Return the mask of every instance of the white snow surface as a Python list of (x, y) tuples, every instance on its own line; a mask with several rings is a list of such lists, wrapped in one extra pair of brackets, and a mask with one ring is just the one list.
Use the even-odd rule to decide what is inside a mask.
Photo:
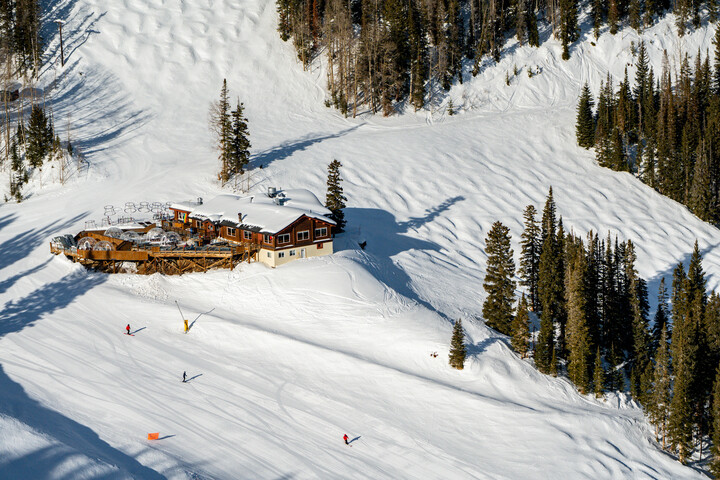
[[(446, 95), (436, 94), (427, 109), (386, 118), (362, 114), (353, 120), (325, 107), (325, 72), (320, 61), (304, 72), (290, 45), (278, 39), (274, 1), (221, 2), (209, 0), (61, 0), (51, 2), (47, 16), (48, 61), (39, 83), (53, 107), (55, 124), (66, 126), (92, 166), (61, 188), (49, 168), (29, 186), (24, 203), (0, 205), (0, 474), (1, 478), (286, 479), (324, 478), (521, 479), (705, 478), (660, 450), (640, 409), (620, 394), (600, 400), (579, 394), (566, 380), (544, 376), (509, 350), (506, 339), (486, 328), (480, 317), (485, 267), (484, 238), (496, 219), (510, 227), (516, 253), (525, 205), (541, 207), (551, 184), (565, 227), (581, 234), (591, 229), (636, 242), (639, 273), (648, 280), (651, 298), (679, 260), (687, 260), (697, 238), (711, 289), (720, 281), (719, 231), (630, 176), (597, 167), (591, 153), (574, 146), (574, 118), (577, 95), (586, 80), (595, 91), (607, 72), (620, 79), (627, 64), (633, 76), (631, 44), (641, 38), (629, 29), (595, 40), (587, 33), (572, 48), (570, 62), (560, 60), (561, 46), (543, 30), (543, 45), (536, 50), (509, 40), (500, 64), (484, 63), (477, 78), (468, 75)], [(296, 187), (324, 193), (327, 165), (336, 157), (342, 164), (349, 230), (335, 240), (336, 254), (269, 269), (261, 264), (244, 264), (233, 270), (171, 277), (97, 274), (48, 253), (52, 236), (81, 230), (89, 219), (101, 219), (104, 206), (229, 194), (217, 185), (217, 157), (207, 125), (209, 104), (217, 98), (225, 77), (232, 96), (245, 103), (252, 140), (252, 191)], [(709, 49), (714, 28), (706, 25), (678, 40), (671, 16), (645, 32), (653, 67), (659, 72), (663, 48), (676, 66), (680, 53)], [(470, 354), (463, 372), (448, 368), (447, 357), (453, 319), (463, 318)], [(59, 66), (59, 43), (52, 20), (64, 20), (65, 68)], [(193, 327), (184, 336), (176, 299)], [(451, 98), (459, 114), (448, 117), (445, 107)], [(127, 322), (136, 333), (132, 338), (122, 334)], [(160, 441), (145, 440), (149, 432), (160, 432)], [(353, 440), (350, 448), (341, 441), (345, 432)], [(541, 72), (529, 79), (528, 66)], [(185, 370), (191, 381), (179, 382)]]

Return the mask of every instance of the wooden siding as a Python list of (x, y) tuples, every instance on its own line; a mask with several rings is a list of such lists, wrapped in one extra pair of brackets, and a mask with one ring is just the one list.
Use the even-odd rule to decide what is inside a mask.
[[(321, 240), (328, 241), (332, 241), (332, 224), (321, 220), (304, 215), (295, 222), (279, 232), (274, 236), (272, 248), (274, 250), (305, 246), (317, 243)], [(327, 235), (322, 237), (315, 237), (315, 228), (327, 228)], [(278, 243), (278, 238), (285, 234), (291, 235), (288, 243)], [(298, 240), (298, 232), (308, 231), (308, 240)]]

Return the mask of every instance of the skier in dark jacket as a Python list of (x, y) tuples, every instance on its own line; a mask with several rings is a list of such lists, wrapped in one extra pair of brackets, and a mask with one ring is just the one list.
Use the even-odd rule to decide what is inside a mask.
[(347, 434), (345, 434), (343, 438), (345, 442), (346, 445), (349, 445), (348, 441), (348, 437), (349, 438)]
[(186, 373), (184, 370), (183, 374), (183, 378), (182, 382), (185, 383), (186, 383)]
[(129, 323), (126, 327), (126, 331), (127, 335), (130, 335), (130, 327)]

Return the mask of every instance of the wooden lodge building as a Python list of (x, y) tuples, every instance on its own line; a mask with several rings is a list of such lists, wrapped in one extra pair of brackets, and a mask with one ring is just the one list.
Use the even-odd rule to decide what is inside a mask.
[(258, 260), (273, 268), (297, 259), (333, 254), (332, 228), (336, 223), (328, 217), (331, 212), (321, 204), (314, 194), (304, 188), (280, 191), (270, 188), (268, 193), (241, 197), (234, 195), (224, 194), (207, 201), (171, 203), (172, 218), (169, 222), (172, 229), (200, 236), (205, 243), (219, 238), (233, 244), (249, 244), (259, 247)]

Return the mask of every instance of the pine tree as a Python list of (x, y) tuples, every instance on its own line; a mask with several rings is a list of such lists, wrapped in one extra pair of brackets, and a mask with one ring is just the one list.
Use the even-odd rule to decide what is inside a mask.
[(27, 142), (26, 157), (30, 165), (35, 168), (42, 166), (44, 160), (50, 151), (54, 136), (52, 127), (49, 123), (44, 111), (39, 105), (33, 105), (31, 112), (27, 132)]
[(527, 300), (524, 294), (523, 294), (517, 308), (516, 314), (511, 323), (511, 343), (514, 350), (524, 359), (529, 353), (529, 337), (530, 333), (529, 326), (529, 317)]
[(542, 246), (541, 241), (541, 231), (536, 218), (537, 211), (533, 205), (528, 205), (524, 212), (524, 223), (525, 227), (521, 237), (521, 247), (522, 247), (518, 273), (521, 279), (520, 284), (527, 288), (530, 306), (534, 312), (540, 312), (540, 304), (538, 292), (539, 270), (540, 251)]
[(710, 465), (710, 470), (716, 478), (720, 477), (720, 366), (718, 366), (713, 389), (712, 419), (713, 423), (712, 435), (713, 445), (711, 448), (712, 459)]
[(696, 157), (690, 190), (687, 205), (692, 212), (703, 221), (712, 221), (716, 215), (715, 209), (716, 195), (713, 191), (711, 172), (712, 164), (711, 154), (706, 147), (704, 140), (698, 147)]
[[(644, 40), (640, 42), (636, 64), (635, 85), (633, 93), (636, 100), (639, 113), (640, 121), (644, 122), (644, 108), (646, 101), (645, 96), (648, 92), (649, 68), (649, 62), (647, 54), (647, 50)], [(643, 131), (642, 124), (640, 130)]]
[(630, 26), (634, 29), (639, 32), (640, 31), (642, 14), (642, 4), (640, 0), (630, 0), (629, 11), (629, 18)]
[(581, 394), (589, 392), (591, 382), (590, 375), (590, 359), (591, 353), (589, 333), (586, 320), (585, 301), (585, 286), (584, 282), (585, 266), (585, 254), (581, 241), (578, 246), (579, 252), (574, 254), (575, 258), (573, 262), (566, 271), (566, 290), (568, 309), (567, 332), (567, 348), (569, 352), (568, 363), (568, 375), (570, 379), (577, 387)]
[(232, 128), (229, 148), (228, 169), (230, 176), (237, 174), (243, 174), (245, 166), (249, 163), (250, 154), (249, 150), (251, 146), (248, 138), (249, 134), (247, 120), (243, 115), (244, 107), (242, 103), (238, 102), (236, 109), (232, 111)]
[(595, 362), (593, 376), (593, 383), (594, 393), (597, 399), (598, 398), (602, 397), (604, 393), (605, 373), (602, 362), (602, 357), (600, 352), (600, 348), (598, 346), (595, 357)]
[(528, 45), (535, 47), (539, 47), (540, 44), (539, 39), (539, 33), (537, 24), (537, 20), (535, 11), (530, 7), (527, 17), (527, 19)]
[(720, 296), (714, 291), (709, 297), (705, 310), (704, 325), (702, 329), (703, 333), (707, 336), (707, 341), (709, 353), (708, 353), (710, 365), (717, 365), (720, 361)]
[(582, 90), (577, 109), (576, 134), (578, 145), (584, 148), (589, 149), (595, 145), (595, 131), (596, 127), (592, 110), (594, 103), (587, 81)]
[(606, 379), (607, 388), (611, 391), (624, 390), (625, 386), (625, 378), (621, 367), (620, 366), (620, 361), (614, 345), (611, 345), (609, 357), (607, 359), (609, 364)]
[(663, 330), (661, 334), (660, 345), (656, 353), (652, 394), (649, 404), (649, 410), (650, 418), (656, 427), (656, 437), (662, 436), (663, 448), (665, 448), (665, 441), (667, 434), (668, 422), (670, 407), (671, 391), (670, 355), (668, 343), (668, 335), (667, 330)]
[(636, 399), (644, 403), (642, 377), (645, 372), (650, 361), (651, 351), (651, 342), (649, 332), (647, 292), (647, 288), (643, 279), (639, 278), (634, 266), (636, 258), (633, 244), (629, 239), (625, 249), (625, 276), (628, 282), (628, 289), (631, 314), (632, 341), (631, 366), (631, 390)]
[(454, 324), (451, 342), (451, 347), (449, 353), (449, 365), (459, 370), (463, 370), (466, 356), (466, 347), (464, 341), (464, 332), (460, 318)]
[(487, 325), (504, 334), (509, 335), (513, 308), (515, 283), (513, 279), (515, 272), (515, 265), (513, 259), (513, 251), (510, 247), (510, 238), (509, 229), (497, 220), (492, 226), (486, 239), (487, 267), (485, 279), (483, 285), (487, 296), (482, 308), (482, 313)]
[(343, 181), (339, 171), (343, 164), (335, 159), (328, 165), (328, 172), (326, 202), (326, 206), (331, 212), (330, 216), (336, 223), (336, 232), (340, 233), (343, 232), (346, 223), (343, 210), (346, 206), (347, 199), (344, 195), (343, 189), (341, 183)]
[(555, 322), (559, 321), (564, 281), (558, 263), (562, 254), (556, 236), (556, 208), (551, 187), (544, 208), (541, 226), (541, 232), (542, 246), (539, 263), (538, 292), (542, 311), (538, 341), (536, 348), (535, 362), (539, 370), (544, 373), (551, 373), (555, 367), (553, 359), (555, 355)]
[(660, 345), (661, 337), (663, 332), (669, 333), (669, 315), (667, 290), (665, 284), (665, 279), (661, 277), (658, 294), (658, 304), (652, 332), (652, 351), (653, 353), (657, 351)]
[(592, 0), (592, 11), (593, 31), (596, 41), (599, 37), (600, 33), (600, 29), (603, 25), (604, 9), (604, 4), (603, 0)]
[(673, 357), (675, 379), (672, 399), (670, 403), (668, 434), (672, 448), (677, 452), (679, 461), (684, 464), (692, 449), (693, 417), (692, 390), (692, 374), (695, 367), (694, 347), (689, 342), (689, 335), (675, 335), (681, 329), (675, 328), (673, 336), (673, 345), (677, 342), (681, 344), (677, 348), (679, 354)]
[(220, 170), (218, 174), (218, 178), (222, 184), (226, 183), (229, 179), (231, 174), (230, 169), (231, 159), (230, 161), (232, 133), (232, 123), (230, 115), (230, 108), (228, 98), (227, 82), (224, 78), (219, 100), (211, 105), (210, 110), (210, 128), (215, 135), (216, 147), (218, 151), (218, 157), (220, 164)]
[(586, 294), (585, 303), (587, 323), (593, 348), (597, 347), (601, 345), (601, 312), (600, 295), (601, 291), (600, 284), (600, 276), (602, 264), (602, 250), (598, 236), (592, 232), (589, 232), (585, 274), (585, 290)]
[(674, 271), (673, 286), (673, 329), (671, 346), (674, 377), (673, 396), (670, 404), (668, 434), (672, 448), (676, 450), (680, 461), (684, 463), (692, 448), (692, 443), (694, 404), (693, 386), (697, 364), (696, 326), (692, 315), (692, 291), (690, 279), (685, 274), (682, 264), (678, 264)]
[(575, 41), (578, 37), (577, 32), (578, 28), (577, 21), (578, 14), (576, 0), (560, 0), (559, 4), (560, 14), (560, 38), (563, 49), (562, 58), (564, 60), (569, 60), (569, 44)]
[(609, 0), (608, 15), (608, 23), (610, 27), (609, 31), (613, 35), (617, 34), (618, 28), (618, 23), (620, 19), (620, 9), (618, 4), (620, 0)]

